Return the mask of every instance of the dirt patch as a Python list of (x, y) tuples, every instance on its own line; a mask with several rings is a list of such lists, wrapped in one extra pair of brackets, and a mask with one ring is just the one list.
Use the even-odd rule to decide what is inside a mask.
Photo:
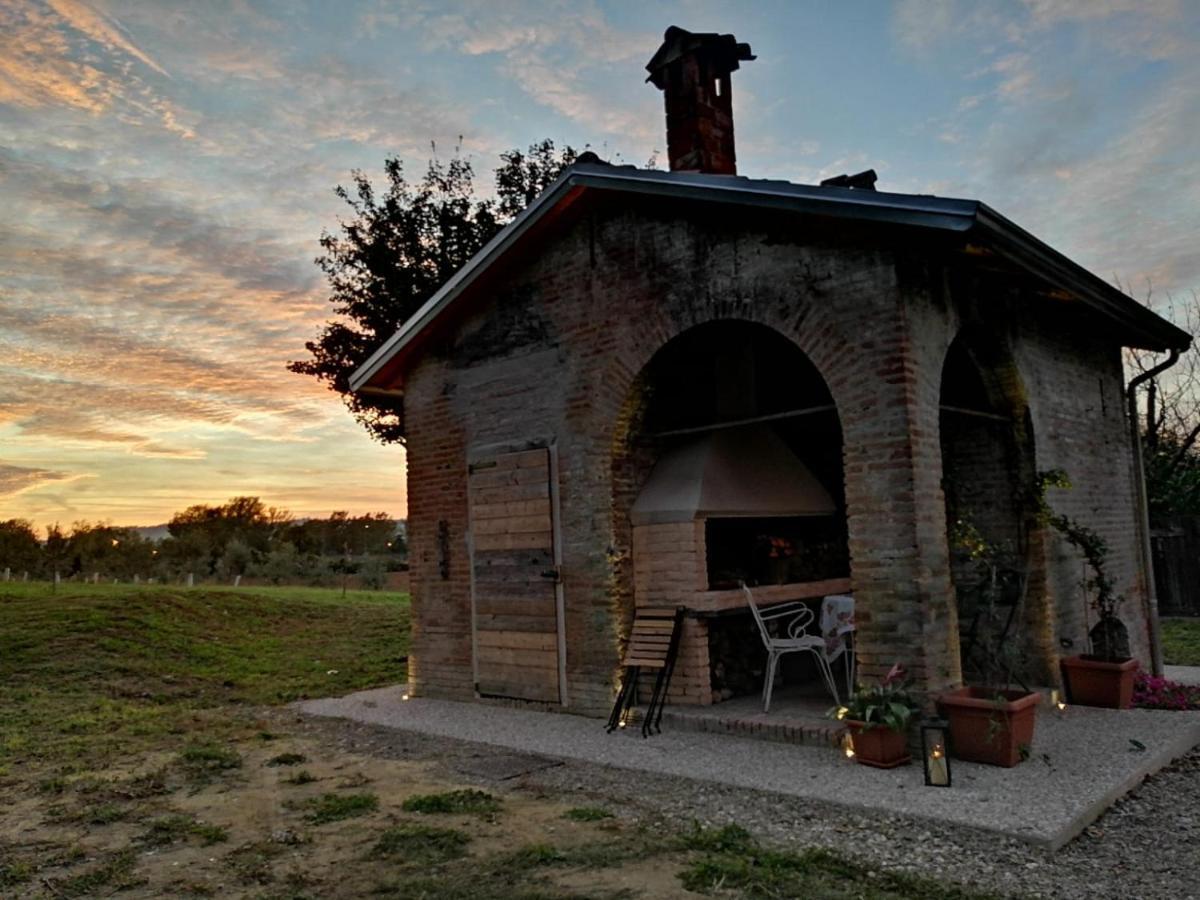
[[(492, 774), (491, 780), (461, 779), (449, 774), (444, 760), (393, 757), (348, 751), (326, 735), (276, 735), (271, 740), (250, 739), (197, 753), (146, 755), (135, 764), (59, 777), (49, 789), (20, 782), (0, 817), (0, 861), (9, 877), (0, 894), (17, 897), (100, 896), (119, 890), (121, 897), (360, 897), (379, 890), (403, 897), (406, 880), (439, 879), (448, 868), (478, 867), (481, 883), (507, 884), (526, 865), (527, 884), (550, 895), (668, 897), (681, 895), (674, 866), (650, 865), (646, 859), (606, 855), (608, 846), (623, 854), (637, 824), (612, 818), (581, 822), (567, 817), (572, 801), (518, 789), (523, 776), (546, 765), (506, 757), (492, 766), (476, 756), (461, 760), (467, 770)], [(488, 812), (404, 812), (406, 799), (470, 790), (485, 791), (497, 801)], [(403, 837), (456, 835), (454, 861), (441, 864), (414, 851), (415, 868), (405, 859)], [(227, 760), (221, 765), (197, 765), (213, 758)], [(448, 881), (446, 897), (457, 891)]]

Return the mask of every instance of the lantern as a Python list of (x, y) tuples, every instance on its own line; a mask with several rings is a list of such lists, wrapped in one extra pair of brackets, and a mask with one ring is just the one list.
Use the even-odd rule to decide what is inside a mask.
[(934, 719), (926, 721), (920, 728), (922, 745), (925, 783), (928, 786), (936, 786), (947, 787), (951, 786), (951, 777), (949, 753), (949, 726), (947, 721)]

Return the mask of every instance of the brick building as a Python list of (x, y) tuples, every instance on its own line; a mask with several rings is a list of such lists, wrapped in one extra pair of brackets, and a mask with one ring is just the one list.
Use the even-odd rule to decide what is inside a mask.
[(968, 527), (994, 547), (1021, 598), (1011, 638), (1028, 680), (1053, 684), (1060, 652), (1085, 648), (1087, 625), (1079, 556), (1034, 522), (1030, 490), (1038, 471), (1062, 468), (1074, 483), (1052, 502), (1105, 537), (1136, 654), (1148, 661), (1153, 611), (1144, 583), (1121, 347), (1185, 348), (1190, 337), (979, 202), (875, 191), (873, 172), (812, 186), (736, 176), (730, 75), (751, 53), (731, 37), (671, 30), (647, 68), (666, 101), (670, 173), (607, 165), (590, 155), (571, 168), (457, 274), (354, 375), (354, 388), (402, 397), (406, 438), (414, 627), (410, 674), (417, 694), (514, 698), (597, 714), (611, 706), (622, 641), (636, 605), (681, 604), (690, 609), (671, 701), (704, 704), (756, 689), (763, 656), (740, 608), (738, 580), (757, 585), (764, 602), (854, 591), (861, 674), (870, 678), (900, 660), (926, 691), (959, 685), (965, 673), (960, 639), (978, 574), (954, 549), (954, 529)]

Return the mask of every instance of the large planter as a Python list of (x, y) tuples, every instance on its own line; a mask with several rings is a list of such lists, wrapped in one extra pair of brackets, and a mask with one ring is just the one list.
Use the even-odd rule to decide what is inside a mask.
[(868, 728), (864, 722), (856, 720), (847, 720), (845, 723), (850, 733), (856, 761), (865, 765), (887, 769), (907, 764), (912, 760), (908, 749), (907, 735), (882, 725), (876, 725)]
[(951, 751), (956, 758), (1004, 767), (1013, 767), (1026, 756), (1033, 739), (1039, 694), (994, 688), (965, 687), (939, 696), (938, 703), (941, 713), (949, 723)]
[(1131, 708), (1135, 677), (1139, 665), (1137, 660), (1130, 658), (1116, 663), (1085, 655), (1063, 658), (1060, 663), (1067, 699), (1072, 704), (1120, 709)]

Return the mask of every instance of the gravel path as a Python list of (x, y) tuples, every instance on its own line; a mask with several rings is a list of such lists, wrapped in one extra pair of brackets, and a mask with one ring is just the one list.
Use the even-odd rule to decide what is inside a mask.
[(437, 762), (447, 776), (497, 789), (552, 793), (570, 802), (603, 804), (619, 814), (652, 825), (680, 828), (693, 821), (716, 825), (737, 822), (763, 840), (785, 847), (819, 846), (852, 855), (882, 868), (918, 872), (1020, 897), (1200, 900), (1200, 748), (1148, 779), (1066, 847), (1053, 856), (1016, 840), (960, 826), (936, 825), (895, 815), (856, 813), (816, 801), (583, 762), (501, 752), (491, 746), (344, 720), (299, 715), (294, 711), (271, 710), (266, 713), (293, 732), (307, 733), (337, 747), (340, 751)]

